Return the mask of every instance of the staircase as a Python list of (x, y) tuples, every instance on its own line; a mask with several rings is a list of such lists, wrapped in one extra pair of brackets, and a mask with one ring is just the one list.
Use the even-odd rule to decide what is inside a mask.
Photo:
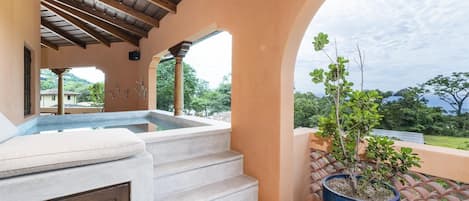
[(258, 184), (257, 180), (243, 174), (243, 155), (230, 150), (230, 135), (231, 129), (226, 127), (216, 128), (202, 130), (189, 134), (174, 135), (166, 137), (160, 137), (153, 141), (147, 141), (147, 150), (153, 155), (154, 161), (154, 197), (155, 201), (258, 201)]

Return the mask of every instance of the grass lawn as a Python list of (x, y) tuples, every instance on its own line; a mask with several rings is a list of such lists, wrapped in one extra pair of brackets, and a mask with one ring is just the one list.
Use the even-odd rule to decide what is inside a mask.
[[(425, 135), (424, 138), (426, 144), (431, 145), (444, 147), (455, 148), (462, 147), (466, 147), (465, 144), (465, 142), (469, 142), (469, 138), (459, 137), (443, 136), (439, 136)], [(465, 149), (468, 150), (469, 150), (469, 149)]]

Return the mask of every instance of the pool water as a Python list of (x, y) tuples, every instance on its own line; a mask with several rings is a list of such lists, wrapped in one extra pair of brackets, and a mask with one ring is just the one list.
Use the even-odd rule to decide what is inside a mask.
[(184, 126), (168, 121), (160, 119), (149, 117), (144, 117), (140, 118), (127, 119), (129, 118), (107, 120), (101, 119), (96, 121), (76, 122), (71, 121), (67, 122), (58, 122), (47, 124), (43, 124), (35, 125), (28, 129), (21, 134), (26, 135), (48, 133), (66, 132), (75, 131), (84, 131), (104, 129), (115, 128), (125, 128), (135, 133), (140, 133), (157, 131), (166, 130), (172, 129), (183, 128)]

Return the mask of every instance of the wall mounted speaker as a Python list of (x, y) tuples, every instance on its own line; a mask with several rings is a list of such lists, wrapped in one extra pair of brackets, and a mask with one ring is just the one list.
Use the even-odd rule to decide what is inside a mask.
[(140, 60), (140, 52), (138, 51), (132, 51), (130, 52), (129, 53), (129, 60), (134, 61)]

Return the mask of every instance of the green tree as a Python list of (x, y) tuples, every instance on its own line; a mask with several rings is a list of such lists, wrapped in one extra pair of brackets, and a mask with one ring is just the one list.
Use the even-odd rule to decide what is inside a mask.
[(42, 81), (41, 82), (41, 90), (53, 89), (57, 88), (57, 83), (52, 80), (44, 80)]
[(219, 112), (230, 111), (231, 109), (231, 82), (228, 75), (226, 75), (223, 80), (221, 84), (214, 90), (209, 90), (208, 88), (202, 87), (204, 89), (203, 93), (197, 95), (197, 96), (192, 103), (193, 110), (201, 116), (209, 116)]
[(231, 74), (229, 75), (225, 75), (222, 82), (215, 91), (220, 94), (219, 95), (218, 102), (219, 106), (216, 107), (218, 111), (215, 112), (231, 111), (231, 91), (232, 87), (231, 80)]
[(329, 111), (332, 106), (330, 101), (326, 98), (317, 97), (313, 93), (309, 92), (305, 93), (296, 92), (294, 95), (294, 128), (301, 127), (318, 127), (319, 118), (324, 115), (329, 113)]
[(443, 113), (441, 108), (429, 107), (427, 105), (427, 101), (424, 97), (425, 91), (422, 87), (410, 87), (399, 91), (394, 95), (398, 98), (394, 100), (383, 101), (380, 106), (379, 112), (383, 117), (379, 127), (386, 129), (417, 132), (432, 133), (434, 134), (441, 133), (444, 127), (443, 118), (444, 118)]
[[(163, 110), (169, 111), (173, 111), (174, 109), (173, 103), (174, 99), (174, 71), (175, 61), (171, 60), (159, 64), (157, 71), (157, 108)], [(197, 78), (195, 70), (188, 64), (184, 63), (183, 65), (184, 77), (184, 107), (186, 112), (193, 110), (192, 104), (191, 104), (196, 95), (202, 93), (206, 90), (206, 82), (202, 81)]]
[(84, 89), (78, 92), (79, 93), (80, 93), (77, 98), (77, 101), (80, 102), (91, 102), (92, 100), (91, 101), (91, 96), (90, 92), (87, 87), (86, 89)]
[(454, 72), (449, 76), (439, 75), (426, 82), (425, 85), (431, 89), (435, 95), (439, 96), (441, 100), (449, 104), (453, 108), (455, 113), (459, 116), (462, 114), (462, 110), (465, 102), (469, 96), (469, 72)]
[(196, 97), (192, 103), (192, 106), (195, 112), (196, 111), (199, 115), (200, 116), (209, 116), (217, 112), (224, 111), (220, 106), (221, 106), (220, 102), (221, 98), (221, 94), (215, 91), (208, 91), (199, 97)]
[(89, 87), (90, 96), (93, 103), (97, 105), (100, 105), (104, 104), (104, 83), (100, 82), (94, 84)]

